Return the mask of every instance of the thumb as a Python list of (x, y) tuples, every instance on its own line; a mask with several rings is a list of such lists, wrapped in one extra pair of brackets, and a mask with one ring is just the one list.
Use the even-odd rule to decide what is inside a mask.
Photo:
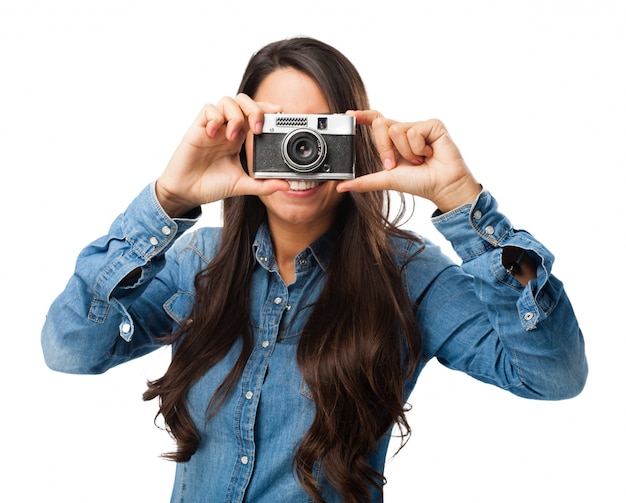
[(336, 190), (339, 192), (366, 192), (390, 189), (393, 179), (392, 171), (379, 171), (377, 172), (361, 176), (353, 179), (342, 181), (338, 184)]
[(235, 195), (250, 195), (263, 196), (270, 195), (276, 192), (289, 190), (289, 184), (286, 180), (278, 179), (256, 179), (249, 176), (244, 176), (239, 181), (235, 189)]

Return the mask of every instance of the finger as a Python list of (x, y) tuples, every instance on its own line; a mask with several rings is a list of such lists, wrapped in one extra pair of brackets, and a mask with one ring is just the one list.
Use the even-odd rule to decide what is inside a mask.
[(237, 94), (236, 100), (247, 120), (247, 121), (249, 127), (256, 135), (262, 131), (264, 110), (262, 106), (247, 95), (243, 93)]
[(264, 179), (262, 180), (253, 178), (249, 176), (243, 176), (238, 182), (235, 188), (236, 195), (252, 195), (261, 196), (270, 195), (278, 191), (285, 191), (290, 189), (289, 184), (286, 180), (278, 179)]
[(195, 125), (196, 125), (205, 129), (208, 136), (212, 139), (216, 135), (218, 130), (224, 125), (224, 116), (217, 107), (211, 104), (207, 104), (196, 118)]
[[(273, 114), (282, 113), (283, 109), (282, 105), (275, 104), (267, 102), (256, 102), (262, 108), (263, 114)], [(258, 133), (259, 135), (262, 131), (264, 119), (262, 115), (261, 120), (258, 124)]]
[(386, 118), (378, 117), (372, 121), (371, 125), (375, 143), (379, 153), (382, 162), (385, 169), (393, 169), (396, 165), (396, 155), (393, 141), (389, 133), (389, 128), (391, 124)]
[(264, 114), (271, 113), (278, 113), (282, 111), (282, 106), (275, 104), (264, 102), (257, 102), (247, 95), (241, 92), (236, 98), (236, 100), (246, 117), (250, 128), (254, 134), (260, 134), (262, 131), (264, 120)]
[(357, 124), (371, 126), (376, 146), (385, 169), (390, 169), (396, 166), (396, 158), (394, 145), (392, 140), (389, 135), (389, 126), (396, 122), (384, 118), (382, 114), (375, 110), (349, 110), (345, 113), (355, 117)]
[(449, 135), (445, 126), (439, 119), (430, 119), (426, 121), (415, 123), (412, 128), (412, 130), (407, 132), (410, 142), (420, 142), (422, 138), (425, 144), (422, 153), (426, 156), (433, 156), (433, 145), (438, 141), (451, 142)]
[(432, 149), (425, 149), (426, 145), (426, 141), (413, 126), (413, 124), (401, 123), (394, 123), (389, 128), (389, 135), (396, 149), (402, 158), (416, 165), (423, 164), (423, 157), (428, 154), (432, 155)]
[(437, 121), (427, 121), (425, 122), (415, 123), (407, 130), (406, 135), (408, 141), (412, 152), (420, 156), (431, 157), (433, 156), (433, 149), (431, 145), (440, 137), (439, 132), (435, 133), (435, 128), (436, 124), (443, 125)]
[(378, 172), (365, 175), (352, 179), (339, 182), (336, 189), (339, 192), (365, 192), (391, 189), (393, 184), (393, 178), (390, 171), (380, 171)]
[(265, 114), (273, 114), (282, 113), (283, 109), (282, 105), (275, 104), (267, 102), (256, 102), (262, 107), (264, 115)]
[(348, 110), (345, 115), (350, 115), (355, 117), (357, 124), (367, 125), (371, 125), (375, 120), (379, 118), (383, 118), (383, 115), (379, 112), (375, 110)]
[(239, 105), (235, 100), (229, 97), (226, 97), (221, 99), (217, 107), (223, 114), (224, 118), (224, 122), (226, 125), (225, 135), (227, 139), (233, 141), (237, 139), (241, 130), (246, 122), (245, 119), (244, 114)]

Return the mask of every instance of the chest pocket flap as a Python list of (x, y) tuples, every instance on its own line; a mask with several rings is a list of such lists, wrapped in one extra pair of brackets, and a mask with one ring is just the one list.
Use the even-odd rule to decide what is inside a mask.
[(195, 300), (195, 296), (189, 292), (177, 292), (164, 303), (164, 311), (182, 327), (184, 323), (188, 318), (192, 310)]

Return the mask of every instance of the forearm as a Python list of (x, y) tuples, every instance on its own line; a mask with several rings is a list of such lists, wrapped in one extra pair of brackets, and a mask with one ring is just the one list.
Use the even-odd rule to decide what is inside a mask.
[(476, 296), (486, 311), (494, 336), (501, 342), (502, 357), (508, 359), (524, 387), (512, 391), (524, 396), (553, 399), (564, 398), (578, 394), (584, 385), (587, 371), (583, 339), (574, 313), (561, 282), (551, 274), (554, 258), (550, 252), (527, 232), (515, 230), (505, 216), (498, 212), (497, 205), (489, 193), (483, 193), (474, 203), (434, 217), (434, 223), (447, 237), (463, 261), (462, 269), (473, 277), (473, 287)]
[[(165, 265), (165, 252), (193, 221), (175, 221), (169, 218), (156, 201), (151, 185), (115, 220), (108, 234), (85, 248), (78, 257), (75, 270), (65, 289), (52, 304), (42, 330), (42, 345), (46, 361), (52, 369), (74, 373), (97, 373), (154, 349), (156, 345), (149, 332), (140, 327), (144, 313), (131, 311), (139, 298), (145, 295), (153, 280)], [(169, 292), (164, 284), (158, 288), (151, 288), (150, 295), (157, 299), (166, 298)], [(155, 309), (154, 318), (159, 317)]]

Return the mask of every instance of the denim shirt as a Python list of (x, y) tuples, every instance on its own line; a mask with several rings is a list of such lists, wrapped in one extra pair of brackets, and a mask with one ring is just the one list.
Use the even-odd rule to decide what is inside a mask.
[[(550, 274), (554, 256), (527, 232), (515, 230), (486, 190), (472, 203), (433, 217), (434, 226), (449, 240), (463, 262), (458, 266), (429, 241), (398, 240), (395, 244), (399, 268), (407, 256), (415, 256), (402, 271), (402, 285), (411, 300), (422, 338), (423, 361), (405, 386), (407, 399), (425, 363), (435, 357), (444, 365), (523, 397), (554, 400), (572, 397), (582, 391), (587, 373), (583, 338), (561, 282)], [(189, 410), (202, 437), (197, 451), (188, 462), (178, 463), (171, 502), (311, 502), (295, 477), (292, 461), (295, 450), (311, 423), (315, 406), (295, 360), (299, 337), (309, 315), (310, 306), (320, 293), (330, 259), (327, 234), (304, 250), (295, 259), (296, 281), (286, 286), (279, 274), (268, 229), (262, 224), (253, 246), (256, 260), (251, 289), (251, 319), (255, 345), (237, 385), (214, 417), (206, 421), (206, 405), (238, 357), (240, 346), (236, 343), (226, 357), (193, 385), (188, 394)], [(194, 276), (209, 263), (219, 247), (220, 228), (205, 228), (185, 233), (199, 217), (199, 211), (189, 219), (171, 219), (160, 206), (151, 183), (114, 222), (108, 234), (81, 251), (73, 277), (51, 307), (42, 332), (43, 353), (50, 368), (68, 373), (98, 373), (159, 348), (156, 338), (179, 328), (185, 322), (194, 303)], [(529, 251), (538, 264), (537, 278), (524, 287), (501, 264), (503, 246), (515, 246)], [(383, 471), (389, 438), (383, 437), (369, 460), (376, 470)], [(318, 475), (327, 502), (339, 502), (342, 498), (327, 485), (320, 469)], [(139, 267), (141, 273), (132, 284), (122, 280)]]

